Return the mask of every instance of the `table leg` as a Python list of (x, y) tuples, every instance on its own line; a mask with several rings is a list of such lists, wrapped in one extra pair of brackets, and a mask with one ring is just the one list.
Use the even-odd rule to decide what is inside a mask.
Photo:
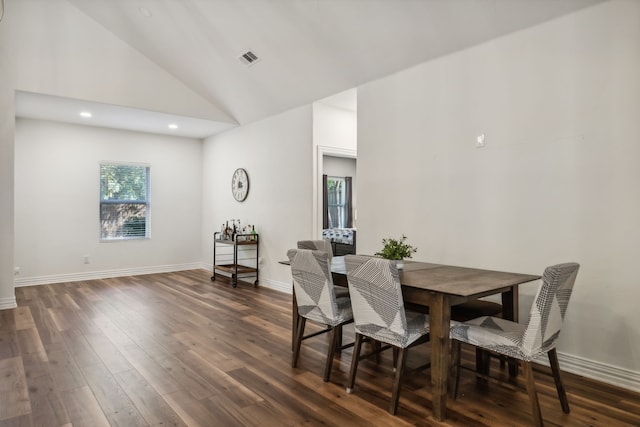
[[(519, 306), (518, 285), (513, 285), (509, 291), (502, 293), (503, 318), (510, 321), (518, 322)], [(518, 361), (511, 359), (509, 362), (509, 375), (515, 378), (518, 374)]]
[(447, 295), (439, 293), (431, 294), (430, 315), (431, 364), (431, 376), (434, 418), (439, 421), (443, 421), (446, 416), (447, 392), (447, 387), (450, 358), (450, 337), (449, 339), (451, 307), (449, 299)]

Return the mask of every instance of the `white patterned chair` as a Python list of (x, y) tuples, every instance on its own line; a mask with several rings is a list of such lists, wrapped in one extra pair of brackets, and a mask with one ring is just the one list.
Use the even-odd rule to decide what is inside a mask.
[(330, 240), (321, 239), (319, 240), (303, 240), (297, 242), (297, 248), (300, 249), (319, 250), (327, 253), (330, 260), (333, 256), (333, 252)]
[[(329, 263), (334, 255), (332, 248), (333, 244), (331, 240), (324, 238), (323, 239), (313, 240), (303, 240), (297, 242), (297, 249), (305, 249), (322, 251), (328, 253)], [(335, 286), (334, 289), (336, 297), (349, 297), (349, 293), (345, 283), (342, 283), (343, 286)], [(337, 331), (338, 339), (337, 346), (342, 347), (342, 327)], [(334, 278), (334, 285), (335, 283), (335, 276)]]
[[(323, 378), (325, 382), (329, 381), (331, 372), (334, 355), (335, 351), (354, 345), (338, 346), (341, 341), (339, 336), (342, 332), (342, 326), (353, 321), (351, 304), (348, 296), (336, 296), (330, 269), (328, 254), (322, 251), (314, 251), (307, 249), (290, 249), (287, 254), (290, 261), (297, 307), (298, 315), (292, 360), (292, 367), (296, 368), (298, 360), (302, 341), (326, 332), (330, 332), (329, 345)], [(307, 319), (328, 328), (304, 337), (304, 331)]]
[[(316, 250), (326, 252), (328, 256), (330, 262), (333, 256), (332, 244), (330, 240), (321, 239), (319, 240), (305, 240), (297, 242), (297, 249), (303, 249)], [(336, 296), (341, 297), (349, 296), (348, 289), (343, 286), (335, 287)]]
[(534, 419), (535, 426), (543, 425), (532, 369), (532, 361), (539, 356), (547, 353), (563, 413), (569, 413), (569, 406), (564, 387), (561, 381), (556, 346), (571, 294), (579, 268), (578, 263), (567, 263), (546, 267), (542, 277), (542, 281), (530, 311), (527, 325), (493, 317), (480, 317), (451, 327), (453, 363), (451, 371), (452, 397), (456, 399), (459, 379), (460, 343), (467, 343), (503, 355), (521, 360)]
[[(389, 413), (396, 415), (401, 382), (409, 347), (428, 341), (429, 337), (429, 316), (421, 313), (405, 310), (397, 268), (395, 262), (379, 258), (354, 255), (346, 255), (345, 259), (347, 270), (348, 285), (351, 298), (356, 336), (351, 367), (346, 392), (352, 393), (355, 383), (355, 378), (359, 361), (389, 348), (394, 348), (395, 375)], [(361, 347), (365, 337), (387, 345), (367, 354), (361, 355)]]

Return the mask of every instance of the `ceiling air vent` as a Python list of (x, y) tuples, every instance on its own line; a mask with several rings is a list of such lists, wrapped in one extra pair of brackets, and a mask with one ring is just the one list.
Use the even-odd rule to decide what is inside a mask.
[(255, 53), (251, 51), (247, 51), (247, 52), (239, 56), (238, 59), (244, 64), (249, 66), (259, 61), (258, 57)]

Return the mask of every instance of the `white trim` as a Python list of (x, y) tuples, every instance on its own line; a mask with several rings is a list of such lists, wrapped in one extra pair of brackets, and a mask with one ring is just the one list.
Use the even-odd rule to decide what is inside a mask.
[[(189, 263), (185, 264), (145, 267), (128, 269), (75, 273), (35, 277), (27, 277), (14, 280), (14, 286), (18, 287), (80, 281), (150, 274), (173, 272), (189, 270), (203, 269), (209, 271), (213, 268), (211, 263)], [(292, 294), (292, 284), (289, 283), (259, 278), (259, 285), (268, 288), (288, 294)], [(13, 308), (17, 307), (15, 298), (8, 298), (4, 299), (0, 299), (0, 309)]]
[(313, 226), (312, 235), (314, 239), (321, 237), (322, 223), (322, 215), (319, 213), (322, 206), (322, 193), (321, 189), (323, 170), (323, 158), (325, 155), (338, 157), (353, 158), (357, 158), (357, 150), (348, 149), (335, 147), (318, 145), (315, 154), (314, 152), (316, 158), (313, 167), (314, 176), (312, 190), (313, 197), (312, 218)]
[[(640, 373), (629, 370), (619, 367), (605, 364), (566, 354), (558, 353), (558, 357), (561, 370), (593, 379), (598, 381), (634, 391), (640, 392)], [(548, 359), (546, 364), (548, 366)]]
[(45, 276), (20, 278), (14, 280), (14, 287), (38, 285), (100, 279), (148, 274), (151, 274), (200, 269), (202, 264), (198, 262), (196, 263), (191, 263), (171, 265), (141, 267), (126, 269), (99, 271), (73, 273)]
[(15, 297), (11, 298), (1, 298), (0, 301), (0, 310), (11, 309), (15, 308), (17, 307), (17, 303)]
[[(558, 352), (558, 359), (561, 371), (567, 372), (619, 387), (635, 391), (640, 392), (640, 372), (631, 371), (623, 368), (610, 365)], [(548, 356), (543, 355), (535, 358), (535, 362), (545, 366), (549, 366)]]
[(266, 280), (260, 279), (259, 286), (271, 289), (288, 294), (292, 294), (292, 283), (276, 282), (278, 281)]

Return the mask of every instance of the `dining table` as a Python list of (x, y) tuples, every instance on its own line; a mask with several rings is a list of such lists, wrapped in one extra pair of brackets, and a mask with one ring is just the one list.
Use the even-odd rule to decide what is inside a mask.
[[(399, 271), (403, 301), (429, 307), (429, 315), (431, 351), (431, 376), (433, 415), (436, 420), (443, 421), (446, 417), (447, 391), (450, 356), (450, 341), (449, 332), (451, 324), (451, 306), (488, 296), (500, 294), (503, 308), (502, 318), (518, 322), (518, 285), (541, 279), (538, 275), (498, 271), (475, 268), (405, 260), (403, 267)], [(334, 284), (338, 286), (347, 286), (345, 257), (337, 256), (331, 258), (331, 270)], [(292, 346), (297, 323), (297, 304), (293, 291), (292, 304)], [(508, 372), (513, 376), (517, 375), (517, 364), (511, 363)]]

